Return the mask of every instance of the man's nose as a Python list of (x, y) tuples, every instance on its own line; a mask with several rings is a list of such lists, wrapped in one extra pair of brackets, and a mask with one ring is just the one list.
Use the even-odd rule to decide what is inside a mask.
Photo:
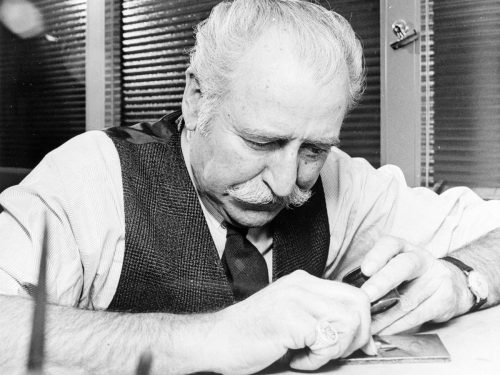
[(298, 164), (299, 163), (297, 151), (290, 147), (281, 150), (273, 155), (268, 162), (266, 170), (264, 171), (263, 178), (264, 182), (268, 185), (275, 195), (282, 197), (290, 195), (292, 193), (293, 189), (297, 182)]

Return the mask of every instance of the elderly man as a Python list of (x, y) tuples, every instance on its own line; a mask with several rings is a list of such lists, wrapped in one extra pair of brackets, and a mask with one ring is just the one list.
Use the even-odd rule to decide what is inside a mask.
[[(184, 373), (210, 371), (233, 374), (258, 372), (295, 348), (290, 364), (294, 369), (313, 369), (362, 347), (373, 353), (370, 332), (392, 333), (417, 327), (427, 321), (443, 321), (498, 301), (500, 284), (493, 265), (500, 263), (496, 248), (500, 243), (500, 208), (498, 202), (484, 202), (467, 189), (453, 189), (440, 196), (424, 189), (407, 189), (399, 169), (389, 166), (375, 170), (365, 161), (351, 158), (336, 148), (342, 121), (361, 94), (363, 82), (362, 51), (350, 26), (342, 17), (315, 4), (298, 0), (238, 0), (216, 6), (208, 20), (198, 27), (181, 109), (155, 123), (82, 134), (49, 154), (21, 184), (2, 193), (0, 223), (0, 322), (0, 363), (16, 366), (24, 360), (32, 304), (29, 297), (36, 279), (44, 228), (48, 228), (48, 296), (53, 305), (48, 309), (47, 354), (50, 363), (84, 367), (98, 373), (126, 373), (132, 370), (138, 354), (148, 347), (154, 354), (154, 373)], [(400, 303), (371, 321), (368, 305), (402, 283)], [(335, 281), (359, 265), (370, 280), (360, 289)], [(452, 252), (453, 258), (439, 259)]]

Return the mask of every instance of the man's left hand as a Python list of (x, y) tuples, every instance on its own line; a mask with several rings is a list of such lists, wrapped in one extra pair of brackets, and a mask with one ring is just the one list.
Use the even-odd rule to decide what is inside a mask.
[(379, 239), (375, 245), (366, 255), (361, 266), (361, 271), (369, 278), (362, 287), (372, 302), (383, 296), (397, 286), (402, 298), (397, 305), (385, 312), (372, 317), (372, 333), (385, 334), (393, 334), (414, 329), (426, 322), (443, 322), (467, 312), (472, 305), (472, 295), (467, 286), (465, 275), (456, 267), (445, 261), (437, 259), (426, 250), (395, 237), (386, 236)]

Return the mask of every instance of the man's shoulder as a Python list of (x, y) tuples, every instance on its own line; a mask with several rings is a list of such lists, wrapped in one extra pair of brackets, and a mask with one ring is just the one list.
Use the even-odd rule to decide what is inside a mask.
[(374, 169), (366, 159), (358, 157), (352, 157), (343, 151), (335, 147), (331, 151), (325, 163), (325, 168), (330, 169), (334, 168), (352, 170), (358, 173), (364, 173), (372, 171)]
[(115, 158), (116, 150), (110, 138), (103, 131), (97, 130), (91, 130), (72, 138), (57, 148), (47, 154), (43, 161), (65, 165), (69, 164), (82, 166), (83, 165), (91, 165)]
[(334, 148), (327, 159), (321, 173), (323, 185), (327, 185), (327, 189), (334, 190), (341, 195), (340, 192), (357, 195), (372, 194), (377, 191), (383, 191), (389, 186), (394, 184), (402, 186), (406, 186), (405, 178), (401, 169), (393, 165), (386, 165), (376, 168), (369, 163), (365, 158), (353, 157), (338, 149)]
[(79, 191), (84, 185), (99, 185), (103, 187), (108, 184), (119, 184), (121, 179), (119, 159), (117, 151), (112, 141), (102, 130), (92, 130), (75, 136), (47, 154), (42, 160), (26, 177), (21, 183), (23, 187), (38, 190), (48, 191), (49, 187), (54, 190)]
[(371, 176), (383, 179), (393, 179), (404, 180), (404, 175), (400, 168), (394, 165), (387, 164), (377, 168), (371, 165), (366, 159), (359, 157), (352, 157), (338, 148), (333, 148), (325, 163), (322, 173), (331, 174), (333, 173), (345, 177), (349, 176), (353, 177), (364, 178)]

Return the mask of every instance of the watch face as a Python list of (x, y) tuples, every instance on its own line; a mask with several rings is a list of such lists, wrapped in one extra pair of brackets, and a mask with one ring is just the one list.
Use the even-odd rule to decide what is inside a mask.
[(479, 299), (486, 299), (488, 296), (488, 285), (486, 280), (483, 275), (476, 271), (471, 271), (468, 276), (468, 283), (471, 290)]

